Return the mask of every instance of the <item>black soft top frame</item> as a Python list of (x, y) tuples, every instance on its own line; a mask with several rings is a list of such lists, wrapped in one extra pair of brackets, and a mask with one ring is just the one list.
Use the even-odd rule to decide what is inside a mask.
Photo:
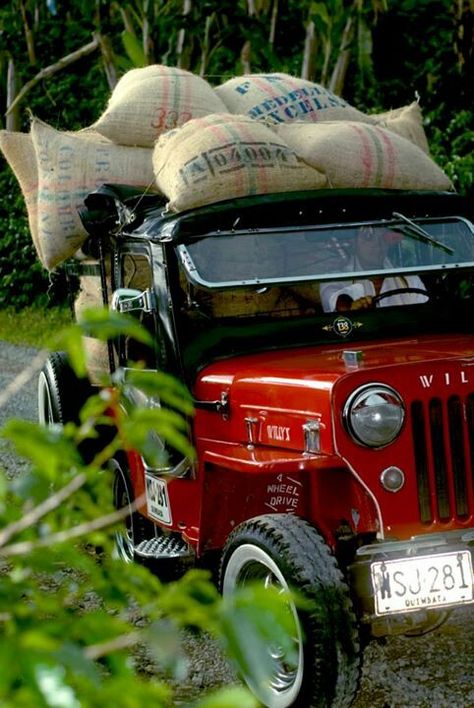
[(179, 213), (172, 213), (166, 210), (166, 199), (161, 195), (142, 191), (132, 187), (105, 184), (85, 198), (85, 206), (80, 212), (81, 220), (91, 237), (131, 235), (149, 240), (170, 240), (176, 243), (184, 242), (217, 230), (224, 231), (241, 230), (279, 226), (298, 226), (382, 219), (391, 219), (394, 211), (400, 211), (410, 218), (434, 216), (467, 216), (469, 209), (467, 199), (453, 192), (414, 191), (373, 189), (317, 190), (260, 195), (223, 201)]

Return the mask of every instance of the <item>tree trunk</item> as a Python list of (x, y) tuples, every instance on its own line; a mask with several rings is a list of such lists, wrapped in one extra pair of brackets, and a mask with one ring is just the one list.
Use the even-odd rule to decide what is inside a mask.
[(248, 39), (244, 44), (241, 50), (240, 58), (242, 65), (244, 75), (245, 74), (251, 74), (251, 43)]
[(120, 13), (124, 27), (126, 32), (133, 36), (137, 36), (134, 28), (133, 22), (130, 16), (129, 8), (125, 8), (117, 4), (117, 8)]
[(117, 72), (113, 50), (111, 41), (108, 36), (95, 32), (94, 37), (98, 42), (102, 56), (104, 69), (109, 87), (112, 91), (115, 87), (118, 80)]
[(28, 58), (31, 65), (36, 65), (36, 55), (35, 50), (34, 35), (29, 23), (25, 3), (21, 0), (20, 7), (23, 23), (26, 42), (27, 48)]
[(304, 79), (313, 81), (315, 73), (315, 53), (316, 45), (315, 26), (313, 21), (309, 21), (306, 28), (305, 42), (301, 76)]
[(279, 8), (278, 4), (278, 0), (273, 0), (271, 19), (270, 28), (269, 39), (269, 43), (272, 47), (275, 41), (276, 29), (278, 17), (278, 12)]
[(154, 48), (151, 33), (149, 14), (150, 12), (150, 4), (149, 0), (145, 0), (143, 7), (143, 25), (142, 32), (143, 50), (145, 58), (147, 65), (152, 64), (154, 60)]
[(201, 54), (201, 61), (199, 75), (204, 78), (207, 69), (207, 65), (209, 57), (210, 47), (210, 30), (215, 18), (215, 13), (213, 13), (206, 17), (205, 24), (204, 38), (203, 38)]
[[(186, 32), (184, 27), (179, 30), (176, 50), (177, 58), (177, 66), (184, 69), (188, 68), (187, 64), (188, 64), (187, 58), (184, 51)], [(183, 16), (185, 19), (187, 15), (190, 14), (192, 7), (192, 0), (184, 0), (183, 5)]]
[(332, 73), (328, 88), (337, 95), (342, 95), (344, 87), (345, 79), (350, 60), (351, 48), (354, 36), (354, 20), (353, 16), (350, 16), (347, 21), (342, 35), (338, 57)]
[(20, 113), (18, 104), (10, 113), (8, 110), (16, 98), (17, 88), (16, 74), (14, 61), (10, 58), (8, 62), (7, 83), (7, 106), (6, 125), (6, 129), (10, 131), (20, 131)]

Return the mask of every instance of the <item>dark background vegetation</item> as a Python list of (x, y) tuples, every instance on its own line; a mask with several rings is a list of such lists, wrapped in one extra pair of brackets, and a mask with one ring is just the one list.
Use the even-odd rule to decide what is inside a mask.
[[(237, 74), (283, 71), (327, 85), (363, 111), (375, 112), (406, 105), (419, 96), (433, 158), (446, 170), (460, 192), (473, 194), (473, 126), (472, 111), (474, 78), (472, 48), (474, 7), (472, 0), (328, 0), (324, 3), (301, 0), (136, 0), (127, 3), (99, 0), (11, 0), (0, 8), (0, 101), (5, 113), (12, 100), (7, 78), (14, 74), (16, 91), (63, 58), (97, 38), (99, 48), (71, 64), (39, 79), (3, 122), (3, 128), (28, 131), (31, 113), (61, 130), (77, 130), (93, 123), (104, 109), (115, 82), (127, 69), (152, 63), (175, 65), (194, 71), (216, 85)], [(32, 304), (45, 305), (62, 303), (67, 298), (63, 268), (49, 275), (37, 261), (29, 235), (24, 204), (16, 180), (3, 159), (0, 166), (0, 305), (21, 308)]]

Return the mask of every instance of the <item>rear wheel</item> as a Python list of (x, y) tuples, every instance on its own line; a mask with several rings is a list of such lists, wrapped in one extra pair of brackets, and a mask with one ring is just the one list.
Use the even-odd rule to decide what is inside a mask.
[(132, 509), (132, 503), (134, 498), (132, 486), (126, 465), (120, 460), (114, 458), (109, 462), (109, 466), (114, 474), (113, 493), (114, 505), (116, 509), (128, 509), (128, 513), (123, 522), (122, 527), (115, 532), (114, 537), (115, 544), (114, 555), (117, 558), (127, 563), (133, 562), (135, 558), (135, 547), (143, 540), (152, 535), (149, 522), (141, 515)]
[[(47, 360), (39, 374), (38, 383), (38, 418), (40, 423), (44, 425), (64, 425), (71, 422), (79, 426), (80, 420), (80, 411), (88, 399), (95, 391), (88, 378), (81, 378), (77, 377), (69, 362), (65, 352), (53, 352)], [(95, 456), (115, 435), (115, 428), (111, 425), (97, 425), (96, 429), (97, 437), (86, 438), (79, 443), (78, 450), (85, 464), (91, 462)]]
[(68, 422), (79, 423), (79, 412), (92, 391), (92, 387), (87, 379), (78, 379), (69, 363), (65, 352), (53, 352), (45, 363), (39, 375), (38, 384), (38, 419), (41, 424), (64, 424)]
[(287, 606), (294, 620), (292, 636), (295, 645), (297, 661), (290, 661), (278, 647), (269, 644), (268, 651), (273, 669), (264, 688), (254, 683), (252, 676), (243, 676), (249, 687), (261, 702), (270, 708), (287, 708), (291, 706), (325, 706), (342, 707), (350, 705), (357, 691), (360, 669), (360, 652), (357, 626), (347, 586), (334, 558), (324, 540), (312, 526), (295, 516), (279, 515), (266, 515), (246, 521), (232, 532), (224, 549), (220, 572), (221, 588), (225, 597), (248, 583), (261, 582), (265, 587), (274, 586), (287, 590), (293, 588), (310, 602), (309, 607), (302, 612), (291, 600)]

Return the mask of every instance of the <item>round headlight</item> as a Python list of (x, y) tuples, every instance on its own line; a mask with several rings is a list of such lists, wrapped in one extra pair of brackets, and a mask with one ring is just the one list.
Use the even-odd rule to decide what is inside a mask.
[(405, 412), (402, 400), (398, 393), (388, 386), (381, 384), (369, 384), (358, 389), (348, 398), (344, 407), (343, 415), (346, 428), (356, 442), (371, 447), (382, 447), (392, 442), (398, 435), (404, 422)]

